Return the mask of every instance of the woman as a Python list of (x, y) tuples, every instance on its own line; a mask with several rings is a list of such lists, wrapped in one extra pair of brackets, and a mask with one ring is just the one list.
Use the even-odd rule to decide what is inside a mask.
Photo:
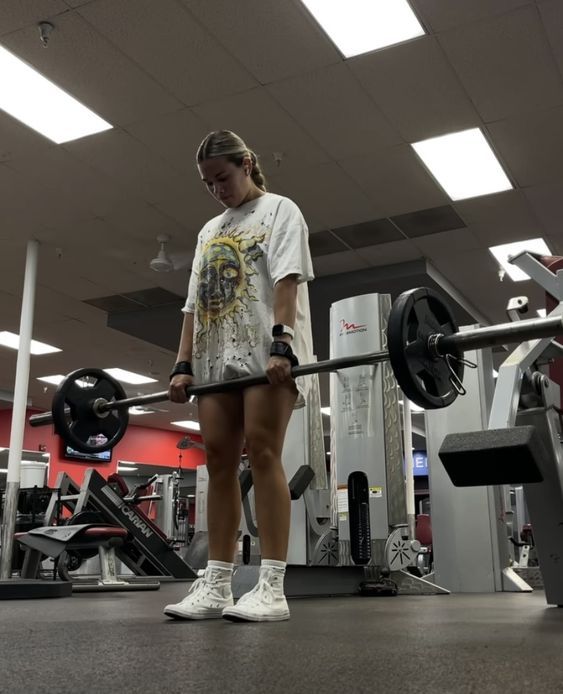
[[(281, 458), (285, 433), (293, 409), (304, 404), (307, 378), (291, 379), (291, 366), (312, 361), (312, 344), (307, 282), (313, 279), (307, 227), (299, 208), (289, 199), (268, 192), (255, 154), (232, 131), (211, 132), (198, 147), (197, 162), (201, 178), (213, 197), (227, 209), (207, 223), (199, 234), (190, 281), (177, 362), (171, 374), (169, 397), (173, 402), (186, 402), (185, 388), (193, 383), (222, 381), (246, 375), (266, 372), (269, 384), (223, 393), (199, 396), (200, 429), (205, 443), (209, 476), (208, 499), (208, 522), (209, 560), (204, 576), (194, 582), (187, 596), (178, 604), (166, 606), (164, 613), (172, 617), (190, 619), (225, 618), (235, 621), (273, 621), (289, 619), (289, 611), (283, 588), (290, 523), (290, 497)], [(244, 446), (247, 452), (253, 476), (256, 515), (262, 558), (258, 584), (234, 605), (230, 586), (241, 513), (238, 467)]]

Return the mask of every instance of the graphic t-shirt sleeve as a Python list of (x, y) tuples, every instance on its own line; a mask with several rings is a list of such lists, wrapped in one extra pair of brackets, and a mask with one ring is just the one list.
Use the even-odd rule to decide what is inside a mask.
[(271, 279), (274, 285), (283, 278), (293, 274), (297, 275), (298, 283), (307, 282), (314, 279), (313, 267), (308, 242), (308, 229), (304, 218), (298, 206), (287, 198), (283, 198), (278, 207), (270, 239), (268, 254), (268, 267)]
[(202, 232), (200, 232), (197, 243), (188, 287), (188, 293), (186, 303), (182, 310), (187, 313), (195, 313), (195, 309), (197, 297), (197, 290), (199, 282), (199, 277), (201, 254), (201, 240)]

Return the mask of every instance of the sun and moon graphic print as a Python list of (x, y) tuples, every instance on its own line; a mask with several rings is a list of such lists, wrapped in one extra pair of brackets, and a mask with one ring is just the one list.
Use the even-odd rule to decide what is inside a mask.
[(232, 225), (227, 222), (209, 238), (203, 242), (200, 253), (199, 276), (197, 291), (197, 322), (195, 327), (194, 356), (201, 359), (204, 355), (208, 357), (209, 368), (213, 369), (211, 355), (215, 352), (215, 361), (226, 357), (228, 352), (238, 353), (240, 357), (257, 344), (259, 327), (247, 319), (253, 313), (251, 303), (263, 301), (255, 284), (259, 274), (257, 266), (258, 261), (265, 262), (262, 243), (266, 237), (263, 224), (260, 232), (246, 221), (241, 225)]

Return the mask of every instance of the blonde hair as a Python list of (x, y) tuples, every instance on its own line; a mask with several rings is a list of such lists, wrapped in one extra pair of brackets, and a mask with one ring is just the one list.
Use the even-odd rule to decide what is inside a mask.
[(229, 161), (240, 167), (242, 164), (245, 156), (249, 156), (252, 162), (251, 177), (256, 186), (266, 192), (266, 181), (259, 164), (256, 154), (250, 150), (242, 139), (232, 131), (224, 130), (210, 132), (198, 147), (196, 158), (198, 163), (211, 158), (224, 156)]

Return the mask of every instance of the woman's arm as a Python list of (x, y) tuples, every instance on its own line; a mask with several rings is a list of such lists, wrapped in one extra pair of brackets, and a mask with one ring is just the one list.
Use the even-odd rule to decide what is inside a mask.
[(192, 358), (193, 342), (194, 318), (194, 313), (185, 312), (184, 317), (177, 358), (176, 357), (176, 362), (185, 361), (191, 362)]
[[(274, 287), (274, 324), (282, 324), (293, 328), (295, 324), (297, 296), (297, 275), (293, 274), (286, 277), (277, 282)], [(275, 339), (291, 344), (292, 336), (285, 334)]]
[[(179, 346), (176, 362), (191, 362), (193, 346), (193, 337), (194, 313), (185, 313), (184, 316)], [(193, 384), (193, 377), (183, 373), (178, 373), (171, 378), (169, 389), (169, 399), (174, 402), (183, 403), (187, 402), (186, 388)]]

